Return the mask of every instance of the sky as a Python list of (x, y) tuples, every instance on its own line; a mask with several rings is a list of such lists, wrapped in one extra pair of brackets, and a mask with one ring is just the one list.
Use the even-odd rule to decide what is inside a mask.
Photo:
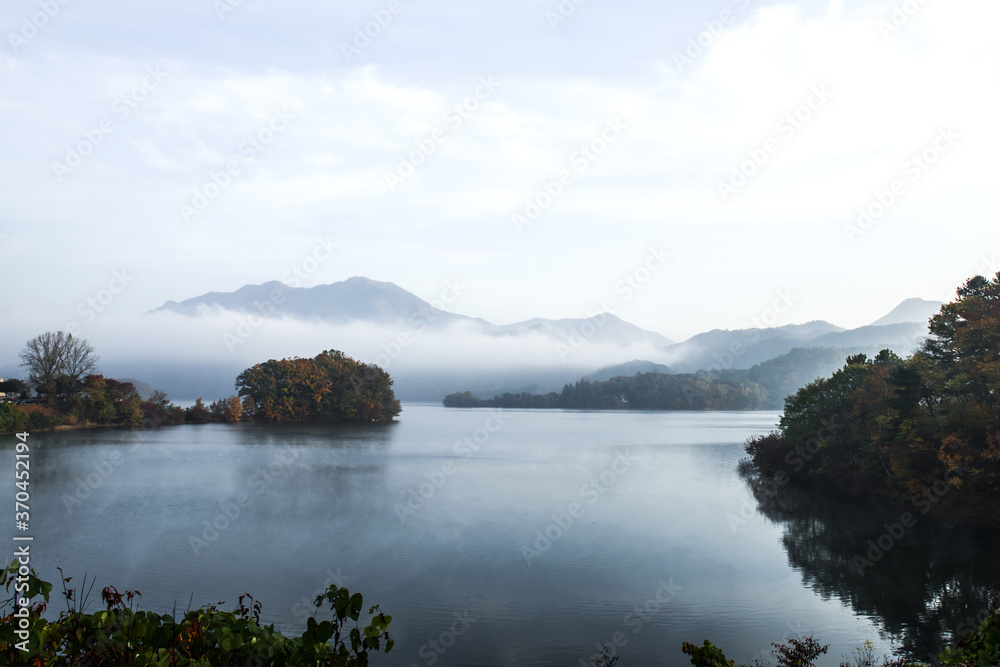
[(5, 273), (0, 340), (18, 342), (91, 313), (123, 323), (165, 302), (277, 279), (307, 287), (361, 276), (394, 283), (429, 301), (449, 294), (448, 310), (505, 324), (537, 317), (586, 317), (611, 307), (621, 318), (679, 341), (708, 329), (742, 329), (765, 317), (776, 326), (822, 319), (850, 328), (871, 323), (909, 296), (948, 301), (965, 278), (1000, 271), (996, 196), (1000, 46), (995, 37), (1000, 7), (994, 0), (898, 0), (894, 2), (713, 0), (696, 3), (589, 0), (266, 2), (262, 0), (152, 0), (140, 3), (69, 0), (8, 0), (0, 10), (0, 257)]

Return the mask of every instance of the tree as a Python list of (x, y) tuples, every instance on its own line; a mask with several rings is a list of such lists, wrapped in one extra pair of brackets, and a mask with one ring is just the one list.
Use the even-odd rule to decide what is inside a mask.
[(22, 381), (18, 379), (11, 379), (4, 381), (0, 381), (0, 393), (7, 394), (9, 398), (16, 397), (21, 398), (25, 397), (28, 389), (28, 386)]
[(80, 391), (82, 378), (96, 370), (97, 358), (91, 345), (84, 340), (60, 331), (55, 333), (47, 332), (28, 341), (24, 349), (20, 354), (21, 366), (27, 369), (29, 376), (29, 382), (39, 394), (45, 395), (50, 408), (56, 396), (61, 392), (72, 395)]
[(191, 407), (186, 409), (186, 421), (200, 424), (212, 422), (212, 414), (209, 409), (205, 406), (201, 397), (197, 397), (195, 404)]
[(964, 520), (985, 525), (1000, 523), (996, 500), (1000, 488), (1000, 274), (991, 279), (976, 275), (957, 290), (957, 299), (947, 304), (930, 321), (927, 339), (916, 353), (905, 360), (884, 349), (872, 360), (861, 354), (848, 357), (842, 370), (808, 384), (786, 400), (777, 438), (748, 441), (746, 450), (763, 474), (774, 470), (784, 456), (784, 469), (807, 480), (856, 494), (887, 493), (905, 501), (933, 487), (938, 504), (923, 511), (946, 512), (951, 520)]
[(243, 411), (243, 406), (239, 397), (234, 395), (224, 399), (219, 399), (215, 401), (210, 405), (209, 409), (215, 421), (226, 422), (237, 422), (242, 419)]

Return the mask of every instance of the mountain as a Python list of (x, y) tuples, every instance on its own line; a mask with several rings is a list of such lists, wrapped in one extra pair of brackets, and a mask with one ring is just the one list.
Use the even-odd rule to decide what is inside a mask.
[(663, 347), (671, 345), (672, 341), (657, 333), (646, 330), (625, 321), (612, 314), (605, 313), (600, 315), (585, 319), (568, 318), (556, 320), (537, 318), (509, 325), (491, 325), (484, 331), (495, 336), (520, 336), (538, 334), (557, 340), (569, 342), (575, 335), (583, 339), (626, 346), (638, 343), (643, 343)]
[(606, 381), (612, 378), (620, 376), (634, 376), (639, 373), (660, 372), (658, 373), (670, 374), (673, 372), (670, 367), (650, 361), (642, 360), (634, 360), (626, 363), (603, 367), (591, 373), (587, 377), (592, 381)]
[(675, 372), (693, 372), (698, 370), (746, 368), (786, 353), (796, 347), (804, 347), (819, 336), (842, 332), (842, 328), (824, 321), (815, 321), (804, 324), (785, 326), (767, 329), (715, 330), (700, 334), (667, 348), (667, 355), (671, 359), (670, 364)]
[(809, 347), (836, 347), (845, 348), (852, 347), (875, 348), (890, 348), (901, 356), (909, 355), (923, 340), (927, 333), (927, 322), (906, 322), (897, 324), (879, 325), (870, 325), (851, 330), (829, 333), (809, 340)]
[(847, 357), (860, 353), (864, 353), (871, 357), (877, 354), (878, 350), (867, 348), (812, 347), (808, 348), (795, 348), (787, 353), (756, 365), (749, 369), (748, 378), (762, 387), (768, 394), (766, 407), (779, 410), (783, 405), (784, 399), (816, 379), (827, 377), (844, 366)]
[(305, 320), (319, 320), (330, 323), (343, 324), (355, 321), (364, 321), (379, 324), (391, 324), (406, 321), (413, 317), (423, 317), (431, 326), (442, 325), (461, 320), (484, 321), (445, 312), (392, 283), (376, 281), (361, 277), (354, 277), (341, 282), (309, 288), (291, 287), (276, 280), (258, 285), (246, 285), (233, 292), (212, 292), (179, 302), (169, 301), (151, 312), (171, 312), (196, 318), (207, 310), (219, 308), (236, 312), (251, 313), (267, 317), (288, 317)]
[(149, 400), (150, 398), (156, 390), (153, 386), (145, 382), (132, 378), (116, 378), (118, 381), (131, 383), (135, 387), (136, 391), (143, 400)]
[(895, 324), (916, 322), (926, 325), (929, 319), (938, 313), (943, 303), (936, 301), (926, 300), (918, 298), (911, 298), (903, 301), (888, 314), (873, 322), (871, 326), (879, 326)]
[(259, 285), (246, 285), (233, 292), (212, 292), (179, 302), (169, 301), (151, 312), (169, 312), (195, 318), (216, 308), (268, 317), (284, 317), (338, 324), (360, 321), (383, 325), (419, 321), (422, 327), (439, 328), (458, 323), (465, 323), (487, 335), (502, 337), (519, 337), (538, 334), (569, 345), (574, 335), (588, 341), (625, 346), (636, 344), (669, 345), (673, 342), (658, 333), (645, 330), (608, 313), (589, 318), (553, 319), (537, 318), (509, 325), (495, 325), (484, 320), (446, 312), (392, 283), (375, 281), (362, 277), (354, 277), (341, 282), (308, 288), (291, 287), (276, 280)]
[[(448, 393), (469, 390), (482, 397), (506, 391), (540, 393), (557, 390), (586, 376), (595, 381), (650, 372), (670, 374), (723, 371), (745, 376), (765, 388), (774, 407), (780, 407), (782, 398), (811, 381), (841, 367), (848, 354), (874, 354), (887, 347), (903, 357), (913, 352), (926, 334), (926, 320), (942, 304), (920, 299), (909, 299), (871, 325), (849, 330), (821, 320), (766, 329), (712, 330), (678, 343), (609, 314), (573, 319), (537, 318), (501, 326), (482, 319), (446, 312), (392, 283), (356, 277), (337, 283), (308, 288), (292, 287), (277, 281), (242, 287), (233, 292), (213, 292), (179, 302), (169, 301), (156, 310), (196, 318), (217, 309), (320, 323), (343, 324), (354, 322), (425, 327), (441, 331), (455, 324), (463, 328), (448, 332), (445, 341), (467, 336), (514, 339), (547, 339), (555, 344), (553, 355), (560, 349), (574, 350), (586, 343), (604, 344), (602, 353), (613, 363), (616, 350), (638, 344), (645, 345), (644, 358), (591, 370), (583, 366), (584, 358), (562, 357), (562, 363), (520, 362), (514, 345), (510, 364), (455, 362), (391, 368), (398, 396), (405, 400), (439, 400)], [(118, 370), (134, 377), (142, 377), (180, 398), (215, 397), (232, 393), (232, 379), (242, 369), (235, 358), (219, 358), (216, 364), (187, 368), (153, 362)]]

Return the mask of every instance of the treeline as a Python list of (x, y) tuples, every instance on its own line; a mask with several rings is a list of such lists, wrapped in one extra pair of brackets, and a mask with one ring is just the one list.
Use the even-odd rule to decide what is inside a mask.
[(787, 399), (778, 432), (752, 439), (745, 444), (752, 465), (763, 475), (832, 487), (852, 494), (877, 493), (911, 501), (913, 508), (923, 514), (935, 510), (959, 521), (1000, 525), (1000, 330), (1000, 272), (991, 280), (977, 275), (957, 290), (957, 297), (930, 320), (929, 336), (917, 352), (904, 360), (886, 349), (871, 359), (862, 354), (848, 357), (844, 366), (830, 377), (814, 381)]
[(547, 394), (507, 393), (488, 399), (479, 399), (470, 392), (456, 393), (446, 396), (443, 403), (446, 407), (550, 408), (567, 409), (622, 410), (749, 410), (762, 409), (767, 393), (755, 382), (745, 379), (745, 371), (723, 371), (713, 373), (702, 372), (691, 374), (672, 375), (657, 372), (641, 373), (631, 377), (621, 376), (604, 381), (592, 381), (584, 379), (573, 384), (566, 384), (560, 393), (552, 392)]
[(183, 423), (187, 421), (197, 421), (198, 415), (192, 408), (185, 409), (172, 404), (162, 392), (156, 392), (147, 400), (142, 399), (132, 383), (120, 381), (97, 374), (90, 374), (83, 379), (78, 389), (71, 394), (49, 397), (45, 405), (19, 405), (12, 403), (0, 404), (0, 433), (47, 430), (59, 426), (75, 426), (100, 425), (137, 427), (141, 426)]
[(313, 359), (270, 360), (247, 369), (238, 376), (235, 385), (238, 394), (216, 400), (206, 406), (200, 396), (192, 407), (184, 408), (172, 404), (164, 392), (155, 391), (148, 400), (142, 398), (132, 383), (113, 379), (94, 373), (78, 379), (61, 365), (68, 343), (84, 350), (88, 369), (94, 369), (96, 358), (87, 342), (59, 333), (44, 334), (30, 341), (21, 355), (30, 374), (28, 382), (13, 379), (3, 383), (3, 389), (22, 403), (28, 402), (31, 389), (40, 397), (32, 404), (0, 403), (0, 433), (47, 430), (56, 427), (106, 426), (151, 427), (168, 424), (252, 421), (388, 421), (400, 413), (401, 407), (392, 390), (392, 380), (381, 367), (358, 362), (335, 350), (325, 351)]

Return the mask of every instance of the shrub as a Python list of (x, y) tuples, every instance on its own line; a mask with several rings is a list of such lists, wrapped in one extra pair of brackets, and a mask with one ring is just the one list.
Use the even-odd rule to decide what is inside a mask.
[[(300, 637), (289, 638), (260, 622), (260, 604), (248, 595), (241, 596), (239, 605), (233, 612), (219, 611), (214, 605), (187, 612), (181, 619), (135, 609), (141, 594), (137, 591), (118, 592), (113, 586), (104, 587), (101, 596), (107, 609), (90, 614), (82, 613), (89, 592), (84, 578), (82, 600), (66, 585), (71, 578), (63, 578), (63, 592), (68, 607), (54, 622), (42, 618), (53, 585), (38, 579), (34, 571), (19, 577), (17, 559), (1, 572), (4, 588), (12, 591), (15, 580), (28, 588), (0, 606), (0, 614), (13, 605), (11, 613), (0, 616), (0, 664), (44, 666), (85, 665), (96, 667), (185, 665), (194, 667), (259, 665), (360, 667), (368, 665), (369, 654), (383, 648), (387, 654), (394, 644), (387, 631), (391, 617), (381, 612), (376, 604), (367, 613), (374, 614), (366, 627), (359, 627), (363, 598), (333, 584), (314, 601), (317, 609), (329, 602), (332, 618), (321, 622), (310, 616), (306, 630)], [(21, 606), (17, 596), (31, 604)], [(45, 600), (30, 602), (40, 596)]]
[(16, 405), (9, 403), (2, 403), (0, 406), (0, 433), (5, 433), (20, 432), (24, 430), (29, 418), (28, 413)]

